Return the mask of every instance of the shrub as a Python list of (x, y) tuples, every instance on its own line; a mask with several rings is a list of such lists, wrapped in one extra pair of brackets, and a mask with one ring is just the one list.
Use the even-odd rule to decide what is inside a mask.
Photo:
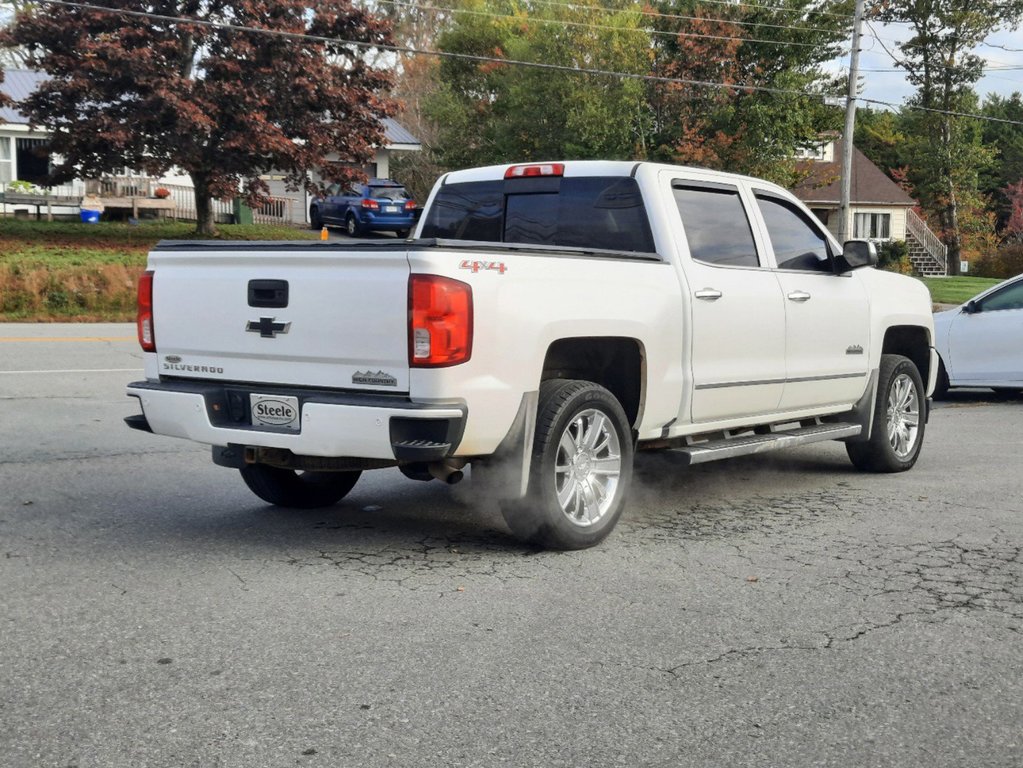
[(907, 242), (900, 240), (893, 240), (882, 243), (878, 248), (878, 268), (885, 270), (909, 275), (912, 271), (912, 265), (909, 259)]
[(973, 273), (977, 276), (1006, 279), (1023, 273), (1023, 243), (1010, 243), (1002, 246), (992, 254), (983, 257), (974, 262), (975, 267)]

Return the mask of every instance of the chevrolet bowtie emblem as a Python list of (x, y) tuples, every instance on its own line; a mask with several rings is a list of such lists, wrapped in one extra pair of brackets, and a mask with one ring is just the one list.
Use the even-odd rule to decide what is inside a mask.
[(248, 321), (245, 331), (259, 333), (262, 338), (275, 338), (278, 333), (285, 334), (289, 332), (291, 322), (276, 322), (276, 318), (270, 317), (262, 317), (257, 321)]

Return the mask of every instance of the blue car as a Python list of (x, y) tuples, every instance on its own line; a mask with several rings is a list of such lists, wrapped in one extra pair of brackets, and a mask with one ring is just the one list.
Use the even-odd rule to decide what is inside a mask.
[(326, 196), (316, 198), (311, 204), (309, 212), (311, 227), (315, 229), (335, 225), (344, 226), (349, 236), (355, 237), (370, 231), (392, 231), (402, 238), (407, 237), (415, 223), (416, 203), (402, 185), (389, 179), (370, 179), (368, 183), (350, 185), (345, 189), (336, 184), (328, 188)]

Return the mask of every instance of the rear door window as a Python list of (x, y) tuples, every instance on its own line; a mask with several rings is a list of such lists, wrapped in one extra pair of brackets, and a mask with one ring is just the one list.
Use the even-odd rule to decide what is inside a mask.
[(691, 256), (694, 260), (718, 266), (759, 267), (759, 261), (753, 234), (737, 187), (723, 184), (674, 182), (673, 192), (685, 232)]
[(575, 248), (653, 253), (655, 247), (642, 198), (636, 181), (630, 177), (575, 177), (568, 178), (518, 179), (445, 185), (436, 195), (423, 229), (421, 237), (561, 246)]

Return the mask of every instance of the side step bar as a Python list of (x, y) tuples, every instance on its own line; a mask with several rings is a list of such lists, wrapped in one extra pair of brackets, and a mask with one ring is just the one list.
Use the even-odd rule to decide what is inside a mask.
[(842, 439), (859, 435), (862, 430), (862, 425), (850, 423), (825, 423), (762, 435), (758, 434), (729, 437), (690, 444), (684, 447), (672, 449), (676, 453), (680, 453), (687, 459), (686, 464), (690, 465), (815, 442)]

